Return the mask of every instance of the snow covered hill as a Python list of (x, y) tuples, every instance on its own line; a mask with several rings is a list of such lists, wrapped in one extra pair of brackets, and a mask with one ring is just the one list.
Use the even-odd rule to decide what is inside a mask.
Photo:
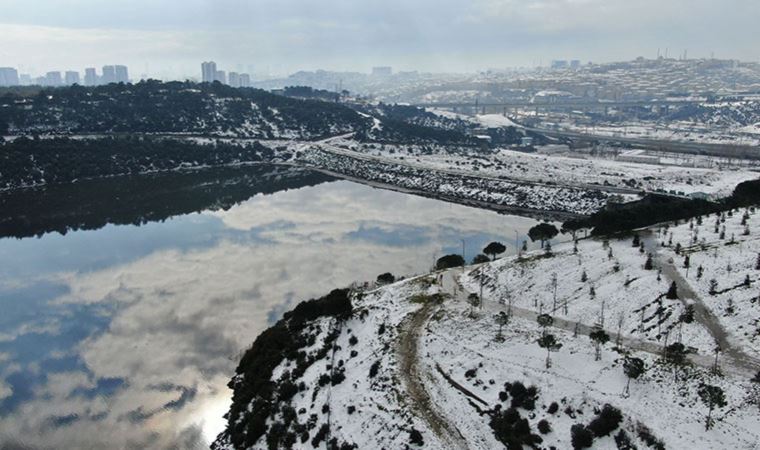
[[(231, 386), (236, 392), (228, 429), (216, 441), (215, 448), (501, 448), (666, 448), (670, 449), (755, 448), (760, 437), (760, 392), (756, 282), (760, 236), (755, 233), (760, 216), (752, 209), (649, 229), (614, 239), (585, 239), (476, 266), (452, 269), (373, 288), (358, 286), (343, 294), (351, 303), (350, 313), (331, 315), (328, 308), (310, 308), (319, 316), (305, 322), (288, 316), (278, 325), (306, 343), (271, 360), (265, 390), (254, 389), (251, 363), (278, 351), (258, 341), (245, 357)], [(691, 259), (687, 272), (682, 260), (687, 254)], [(720, 280), (713, 290), (711, 278)]]

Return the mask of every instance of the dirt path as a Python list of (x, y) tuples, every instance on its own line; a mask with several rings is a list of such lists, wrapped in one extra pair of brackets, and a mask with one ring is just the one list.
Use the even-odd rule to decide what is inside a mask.
[(447, 420), (443, 414), (436, 409), (428, 392), (425, 387), (426, 383), (433, 382), (433, 374), (425, 370), (421, 365), (419, 359), (419, 340), (429, 319), (434, 313), (439, 305), (429, 302), (408, 317), (403, 324), (397, 349), (400, 361), (400, 376), (407, 393), (409, 402), (419, 417), (427, 423), (430, 429), (447, 448), (464, 449), (468, 448), (466, 441), (455, 425)]
[(680, 299), (683, 303), (688, 299), (693, 301), (696, 320), (705, 327), (721, 348), (725, 359), (729, 359), (729, 363), (741, 369), (748, 375), (754, 375), (760, 368), (760, 360), (747, 354), (731, 342), (729, 336), (718, 319), (691, 287), (689, 283), (677, 269), (672, 261), (666, 259), (659, 251), (659, 242), (650, 230), (641, 235), (644, 244), (648, 252), (652, 254), (656, 262), (657, 267), (661, 268), (663, 275), (669, 279), (675, 281)]
[[(730, 359), (730, 364), (721, 364), (723, 370), (738, 376), (753, 376), (759, 368), (756, 360), (742, 353), (741, 357), (735, 356), (736, 350), (732, 348), (732, 353), (726, 352), (726, 359)], [(619, 343), (630, 349), (656, 355), (662, 355), (665, 346), (654, 342), (622, 335)], [(457, 281), (457, 277), (462, 273), (461, 269), (452, 269), (445, 274), (443, 286), (444, 290), (454, 296), (454, 300), (464, 302), (469, 294)], [(588, 336), (594, 330), (593, 326), (578, 322), (564, 319), (555, 315), (551, 327), (569, 332), (576, 333), (580, 336)], [(535, 321), (539, 314), (533, 310), (512, 306), (511, 311), (512, 317), (517, 317), (528, 320)], [(696, 365), (708, 369), (712, 368), (714, 359), (712, 355), (689, 355), (689, 360)], [(508, 306), (489, 302), (484, 305), (484, 309), (492, 313), (503, 311), (507, 312)], [(617, 339), (617, 332), (610, 330), (606, 330), (613, 342)], [(683, 291), (677, 280), (679, 293), (687, 293), (688, 283)], [(725, 333), (718, 323), (718, 329), (725, 340)], [(663, 267), (663, 273), (671, 279)], [(713, 326), (718, 322), (715, 316)], [(709, 326), (705, 325), (711, 333), (713, 333)], [(695, 311), (699, 308), (695, 304)], [(731, 347), (726, 347), (721, 344), (724, 349)], [(694, 295), (689, 289), (690, 295)], [(472, 270), (473, 266), (467, 269)]]

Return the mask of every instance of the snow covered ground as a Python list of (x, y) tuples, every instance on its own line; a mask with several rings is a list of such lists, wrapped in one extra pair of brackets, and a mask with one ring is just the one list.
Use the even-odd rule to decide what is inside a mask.
[(529, 153), (507, 149), (502, 149), (493, 154), (471, 149), (461, 149), (456, 152), (444, 149), (408, 145), (360, 144), (344, 141), (340, 146), (365, 154), (438, 170), (450, 170), (482, 176), (498, 177), (524, 181), (553, 183), (571, 185), (596, 185), (652, 191), (672, 191), (686, 193), (702, 192), (720, 197), (730, 194), (739, 182), (758, 178), (760, 174), (749, 169), (688, 167), (683, 165), (658, 165), (619, 161), (614, 159), (575, 154), (568, 151), (555, 154)]
[[(672, 281), (665, 267), (672, 248), (661, 248), (652, 256), (653, 270), (645, 270), (648, 253), (661, 237), (683, 245), (682, 251), (694, 251), (685, 244), (692, 231), (687, 223), (664, 230), (641, 230), (637, 247), (630, 236), (607, 240), (587, 239), (556, 245), (550, 254), (540, 250), (479, 265), (433, 273), (377, 288), (361, 289), (353, 299), (354, 314), (342, 324), (325, 317), (314, 323), (318, 338), (308, 353), (318, 348), (329, 330), (338, 330), (334, 355), (314, 363), (301, 378), (304, 383), (290, 402), (300, 421), (314, 424), (298, 448), (310, 448), (317, 431), (329, 424), (328, 438), (347, 448), (460, 448), (489, 449), (506, 447), (492, 425), (516, 412), (543, 448), (571, 448), (571, 426), (578, 424), (588, 426), (607, 404), (617, 409), (623, 417), (610, 433), (593, 439), (593, 449), (614, 449), (626, 439), (638, 448), (699, 449), (754, 449), (760, 437), (760, 383), (749, 381), (758, 367), (755, 350), (742, 362), (722, 356), (719, 373), (712, 373), (714, 333), (698, 313), (695, 320), (682, 319), (689, 306), (698, 302), (679, 291), (680, 300), (664, 298)], [(720, 288), (742, 281), (745, 272), (754, 271), (760, 241), (751, 241), (752, 234), (739, 238), (741, 213), (726, 219), (727, 241), (733, 232), (741, 244), (723, 245), (715, 259), (713, 246), (700, 257), (695, 256), (687, 282), (694, 280), (697, 259), (704, 268), (703, 280), (714, 275), (731, 259), (735, 268), (730, 277), (720, 273)], [(698, 393), (703, 383), (721, 388), (727, 404), (712, 411), (713, 425), (709, 431), (704, 430), (708, 408)], [(694, 353), (683, 367), (663, 358), (663, 346), (679, 341)], [(628, 379), (622, 367), (626, 358), (641, 358), (647, 370), (625, 392)], [(735, 296), (736, 320), (759, 316), (757, 307)], [(601, 326), (610, 337), (597, 356), (589, 333)], [(545, 333), (553, 335), (562, 346), (549, 354), (536, 343)], [(554, 322), (543, 330), (535, 319), (541, 312), (554, 316)], [(537, 388), (526, 395), (534, 401), (519, 400), (519, 383)], [(482, 280), (482, 306), (475, 308), (466, 301), (472, 293), (480, 294)], [(293, 368), (293, 361), (287, 360), (276, 370), (273, 379)], [(336, 383), (319, 382), (336, 371), (346, 376)], [(501, 332), (496, 316), (509, 310), (509, 319)], [(750, 336), (735, 341), (742, 351), (753, 345)], [(731, 334), (740, 326), (733, 319), (721, 320)], [(270, 427), (285, 420), (279, 412), (267, 420)], [(700, 236), (713, 226), (713, 220), (704, 218)], [(703, 283), (695, 283), (695, 288), (702, 296)], [(267, 448), (262, 437), (255, 448)], [(325, 440), (313, 447), (326, 448)]]

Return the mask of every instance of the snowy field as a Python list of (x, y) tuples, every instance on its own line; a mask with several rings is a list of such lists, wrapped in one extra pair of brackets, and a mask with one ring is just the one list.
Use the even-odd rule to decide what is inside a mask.
[[(742, 281), (747, 272), (759, 273), (755, 267), (760, 244), (743, 234), (742, 213), (726, 218), (726, 241), (734, 234), (737, 244), (722, 245), (715, 258), (713, 246), (701, 254), (686, 244), (694, 231), (686, 224), (640, 231), (636, 246), (631, 236), (609, 240), (585, 239), (555, 245), (550, 253), (540, 250), (479, 265), (437, 272), (377, 288), (360, 289), (353, 299), (354, 314), (343, 323), (324, 317), (311, 324), (316, 341), (303, 351), (310, 354), (324, 347), (329, 332), (337, 332), (333, 354), (312, 364), (296, 383), (303, 382), (287, 407), (267, 419), (269, 428), (285, 422), (286, 411), (295, 411), (298, 422), (312, 424), (297, 447), (326, 449), (329, 438), (342, 448), (460, 448), (489, 449), (506, 447), (503, 434), (494, 431), (517, 414), (523, 431), (542, 448), (572, 448), (572, 427), (579, 424), (592, 429), (602, 411), (616, 411), (618, 420), (595, 436), (591, 448), (755, 449), (760, 435), (760, 385), (750, 380), (758, 369), (756, 348), (742, 361), (722, 355), (717, 373), (713, 371), (714, 332), (700, 315), (685, 319), (699, 300), (685, 291), (694, 278), (698, 261), (703, 268), (702, 280), (718, 275), (721, 289)], [(756, 338), (734, 336), (759, 309), (751, 302), (742, 303), (735, 292), (734, 306), (736, 319), (721, 319), (741, 354)], [(675, 246), (682, 242), (679, 252), (693, 255), (691, 270), (676, 299), (665, 298), (673, 280), (667, 268)], [(698, 393), (704, 384), (722, 389), (726, 403), (713, 408), (711, 430), (704, 430), (709, 407)], [(690, 353), (683, 364), (663, 357), (664, 346), (681, 341)], [(630, 382), (623, 367), (628, 358), (640, 359), (646, 370)], [(597, 348), (589, 335), (599, 328), (605, 331), (610, 340)], [(548, 353), (537, 341), (550, 334), (561, 346)], [(287, 359), (274, 372), (273, 381), (296, 366)], [(704, 219), (697, 239), (714, 227), (713, 217)], [(536, 319), (542, 312), (555, 318), (543, 329)], [(467, 301), (482, 288), (482, 303), (476, 306)], [(731, 276), (719, 272), (730, 259), (733, 265)], [(509, 311), (509, 320), (500, 326), (495, 317)], [(693, 284), (698, 295), (706, 296), (702, 282)], [(262, 437), (255, 448), (268, 448)], [(652, 252), (652, 269), (646, 262)], [(635, 447), (619, 447), (626, 441)]]
[(457, 152), (444, 149), (408, 145), (360, 144), (345, 141), (339, 146), (386, 160), (396, 161), (437, 170), (450, 170), (479, 176), (500, 177), (524, 181), (553, 183), (571, 185), (597, 185), (653, 191), (661, 190), (688, 193), (702, 192), (720, 197), (730, 194), (739, 182), (758, 178), (760, 174), (751, 170), (730, 168), (705, 168), (670, 165), (657, 165), (618, 161), (614, 159), (588, 156), (569, 156), (567, 152), (556, 154), (527, 153), (503, 148), (495, 153), (487, 153), (469, 149), (461, 149)]

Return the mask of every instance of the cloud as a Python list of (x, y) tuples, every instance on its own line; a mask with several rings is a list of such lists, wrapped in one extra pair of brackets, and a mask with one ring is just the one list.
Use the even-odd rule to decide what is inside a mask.
[(575, 57), (587, 60), (620, 60), (644, 54), (654, 56), (657, 48), (690, 49), (690, 54), (703, 57), (714, 51), (723, 56), (756, 60), (755, 18), (760, 14), (760, 4), (752, 0), (670, 0), (666, 2), (654, 0), (475, 0), (363, 1), (335, 0), (319, 2), (304, 0), (171, 0), (159, 2), (144, 0), (103, 2), (94, 0), (37, 0), (31, 5), (12, 0), (0, 0), (0, 32), (5, 37), (0, 56), (3, 60), (41, 71), (120, 61), (132, 65), (136, 75), (149, 64), (152, 73), (170, 73), (175, 76), (197, 74), (199, 61), (212, 58), (234, 70), (237, 64), (254, 65), (258, 71), (274, 70), (291, 71), (303, 68), (365, 69), (384, 62), (398, 67), (448, 71), (470, 71), (483, 67), (528, 64), (541, 58)]

